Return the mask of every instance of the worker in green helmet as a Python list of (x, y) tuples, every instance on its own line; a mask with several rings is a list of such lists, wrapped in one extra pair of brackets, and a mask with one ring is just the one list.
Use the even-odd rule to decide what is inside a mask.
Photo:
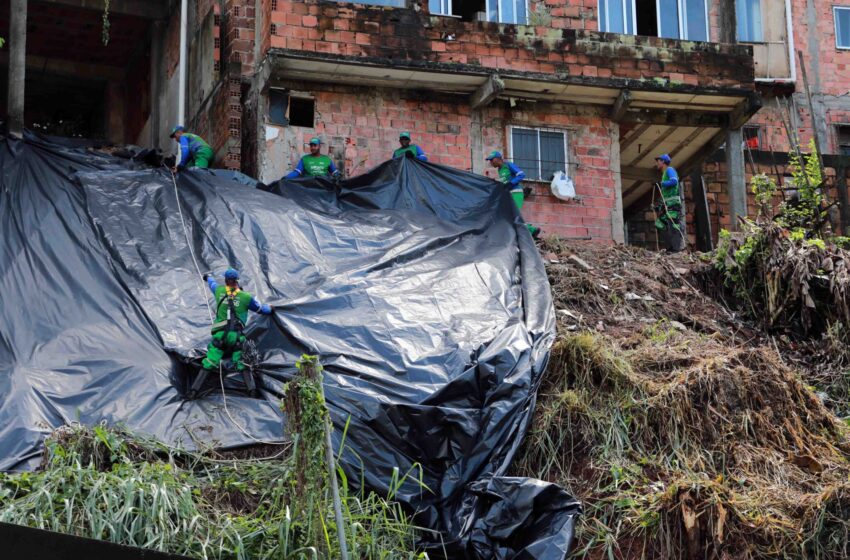
[(393, 154), (393, 158), (406, 157), (414, 157), (422, 161), (428, 161), (427, 157), (422, 148), (415, 144), (411, 144), (411, 136), (409, 132), (402, 132), (399, 136), (400, 148), (396, 149)]
[(179, 160), (173, 169), (174, 173), (188, 167), (208, 168), (211, 164), (214, 158), (214, 153), (210, 146), (200, 136), (185, 131), (185, 127), (178, 125), (173, 128), (170, 137), (174, 139), (178, 144), (180, 148)]
[(653, 187), (661, 197), (661, 201), (657, 203), (654, 209), (658, 217), (655, 222), (655, 226), (662, 234), (666, 251), (671, 253), (685, 250), (685, 214), (680, 189), (680, 182), (677, 172), (671, 165), (671, 157), (667, 154), (662, 154), (655, 158), (656, 169), (662, 173), (662, 177), (660, 183), (655, 183)]
[[(488, 155), (486, 159), (493, 167), (498, 169), (499, 178), (501, 182), (510, 188), (511, 195), (518, 209), (521, 210), (524, 204), (525, 194), (521, 182), (526, 176), (524, 172), (514, 163), (505, 161), (500, 151), (493, 151)], [(527, 228), (534, 238), (538, 238), (542, 230), (540, 228), (527, 223)]]
[(336, 178), (340, 176), (340, 172), (329, 156), (320, 154), (322, 141), (317, 137), (313, 137), (309, 142), (309, 147), (310, 153), (303, 156), (299, 161), (295, 169), (284, 177), (286, 179), (293, 179), (301, 177), (331, 177)]
[(239, 272), (231, 268), (224, 273), (225, 285), (219, 286), (211, 275), (207, 274), (203, 277), (216, 299), (216, 317), (212, 329), (212, 340), (208, 347), (206, 356), (202, 362), (202, 368), (192, 385), (188, 395), (189, 400), (196, 398), (210, 372), (220, 370), (223, 359), (229, 356), (233, 367), (237, 371), (242, 372), (249, 390), (254, 393), (256, 387), (251, 372), (246, 370), (242, 357), (246, 338), (242, 333), (247, 322), (249, 310), (265, 315), (269, 315), (273, 312), (269, 305), (259, 303), (250, 293), (243, 291), (239, 285)]

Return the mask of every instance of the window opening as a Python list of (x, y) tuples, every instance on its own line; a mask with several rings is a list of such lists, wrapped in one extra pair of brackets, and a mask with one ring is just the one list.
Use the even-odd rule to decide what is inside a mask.
[(836, 43), (836, 47), (840, 49), (850, 49), (850, 7), (833, 7), (834, 15)]
[(760, 149), (761, 143), (761, 128), (758, 126), (745, 126), (742, 130), (745, 147), (754, 150)]
[(288, 119), (291, 126), (314, 128), (315, 99), (307, 98), (291, 97), (289, 105)]
[(514, 163), (522, 169), (530, 180), (538, 180), (547, 181), (551, 180), (557, 171), (567, 171), (567, 133), (564, 131), (518, 127), (511, 127), (510, 131), (511, 145), (511, 154)]
[(707, 0), (599, 0), (599, 26), (602, 31), (627, 34), (633, 34), (699, 41), (709, 41), (708, 29)]
[(838, 125), (836, 128), (836, 132), (838, 147), (838, 154), (846, 156), (850, 155), (850, 125)]

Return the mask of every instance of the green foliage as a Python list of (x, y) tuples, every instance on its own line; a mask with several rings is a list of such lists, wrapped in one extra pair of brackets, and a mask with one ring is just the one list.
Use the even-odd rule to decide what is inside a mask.
[(824, 197), (821, 189), (823, 180), (818, 154), (813, 140), (808, 144), (809, 154), (803, 153), (801, 158), (793, 151), (789, 157), (789, 163), (792, 169), (792, 176), (797, 195), (797, 200), (783, 202), (778, 223), (782, 226), (792, 230), (797, 229), (803, 229), (808, 233), (808, 237), (820, 235), (820, 230), (825, 222), (825, 211), (823, 207)]
[[(336, 555), (318, 550), (311, 537), (320, 533), (324, 541), (323, 550), (337, 550), (335, 525), (327, 496), (315, 494), (311, 512), (300, 508), (288, 482), (292, 467), (290, 461), (255, 459), (225, 460), (174, 448), (100, 425), (93, 429), (74, 426), (61, 429), (47, 440), (45, 467), (36, 473), (0, 474), (0, 521), (34, 527), (197, 558), (231, 560), (332, 558)], [(371, 493), (354, 493), (343, 479), (341, 491), (348, 543), (353, 559), (415, 559), (415, 528), (401, 505)]]
[(322, 368), (315, 356), (304, 355), (296, 364), (300, 375), (284, 386), (284, 398), (280, 406), (287, 415), (287, 430), (294, 445), (294, 452), (292, 456), (295, 466), (293, 470), (296, 487), (305, 495), (309, 495), (311, 491), (323, 489), (328, 477), (325, 461), (325, 423), (329, 418), (322, 390)]
[(754, 176), (751, 181), (751, 189), (759, 208), (759, 215), (772, 218), (772, 214), (770, 211), (770, 205), (779, 188), (773, 179), (762, 173)]

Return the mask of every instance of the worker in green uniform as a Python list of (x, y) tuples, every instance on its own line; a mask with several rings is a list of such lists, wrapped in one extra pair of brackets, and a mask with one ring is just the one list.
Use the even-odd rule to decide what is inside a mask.
[(680, 184), (677, 172), (671, 165), (671, 157), (667, 154), (663, 154), (655, 158), (656, 169), (662, 173), (661, 181), (653, 186), (661, 197), (661, 201), (654, 207), (657, 217), (654, 225), (662, 234), (667, 252), (678, 252), (685, 249), (685, 213), (681, 195)]
[(188, 398), (192, 399), (196, 398), (210, 372), (220, 370), (223, 359), (229, 356), (234, 369), (243, 373), (247, 385), (251, 393), (255, 391), (254, 379), (241, 360), (246, 339), (243, 332), (248, 316), (248, 310), (269, 316), (273, 311), (269, 305), (260, 303), (249, 293), (239, 288), (239, 272), (231, 268), (225, 272), (225, 286), (219, 286), (211, 275), (205, 274), (204, 279), (215, 296), (216, 304), (216, 321), (212, 326), (212, 339), (207, 350), (207, 354), (202, 363), (202, 368), (191, 387)]
[[(493, 151), (488, 155), (486, 159), (493, 167), (498, 169), (499, 178), (501, 182), (510, 188), (511, 195), (518, 209), (521, 210), (524, 204), (525, 195), (521, 183), (526, 176), (524, 172), (512, 162), (506, 162), (500, 151)], [(534, 225), (526, 224), (528, 229), (534, 238), (538, 238), (542, 230)]]
[(427, 157), (422, 148), (415, 144), (411, 144), (411, 137), (409, 132), (401, 132), (399, 136), (399, 140), (401, 147), (395, 150), (393, 154), (393, 158), (406, 157), (414, 157), (422, 161), (428, 161)]
[(209, 168), (214, 158), (214, 153), (210, 146), (199, 136), (185, 131), (185, 129), (182, 125), (174, 126), (170, 136), (178, 143), (180, 149), (180, 153), (178, 162), (173, 169), (174, 173), (187, 167)]
[(321, 141), (317, 136), (310, 140), (309, 145), (310, 153), (302, 157), (299, 161), (295, 169), (285, 176), (285, 179), (293, 179), (304, 176), (311, 177), (330, 177), (337, 178), (341, 174), (329, 156), (321, 154)]

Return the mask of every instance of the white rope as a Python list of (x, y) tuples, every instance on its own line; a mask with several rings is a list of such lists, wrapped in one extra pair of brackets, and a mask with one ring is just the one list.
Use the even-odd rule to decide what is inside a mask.
[[(253, 436), (244, 429), (231, 415), (227, 405), (227, 400), (224, 382), (223, 367), (221, 361), (219, 361), (219, 373), (220, 385), (222, 392), (222, 400), (225, 412), (227, 416), (240, 432), (248, 438), (256, 443), (275, 446), (285, 446), (289, 444), (285, 442), (276, 442), (258, 439)], [(252, 371), (250, 375), (254, 375)]]
[[(183, 215), (176, 181), (176, 177), (173, 171), (169, 169), (172, 178), (179, 217), (195, 268), (201, 281), (200, 288), (209, 312), (210, 324), (212, 325), (214, 321), (211, 305), (203, 284), (202, 277), (203, 276), (196, 258), (186, 224)], [(237, 429), (248, 438), (256, 443), (268, 445), (282, 446), (289, 445), (286, 443), (269, 441), (258, 439), (251, 435), (243, 426), (239, 424), (231, 414), (227, 405), (227, 399), (224, 384), (223, 366), (219, 360), (219, 375), (223, 404), (226, 415)]]
[(177, 206), (178, 212), (186, 241), (195, 267), (198, 275), (199, 285), (203, 297), (208, 309), (211, 326), (214, 322), (212, 310), (203, 282), (203, 274), (201, 271), (193, 249), (193, 245), (189, 236), (188, 229), (183, 217), (182, 208), (180, 203), (178, 189), (174, 172), (170, 170)]

